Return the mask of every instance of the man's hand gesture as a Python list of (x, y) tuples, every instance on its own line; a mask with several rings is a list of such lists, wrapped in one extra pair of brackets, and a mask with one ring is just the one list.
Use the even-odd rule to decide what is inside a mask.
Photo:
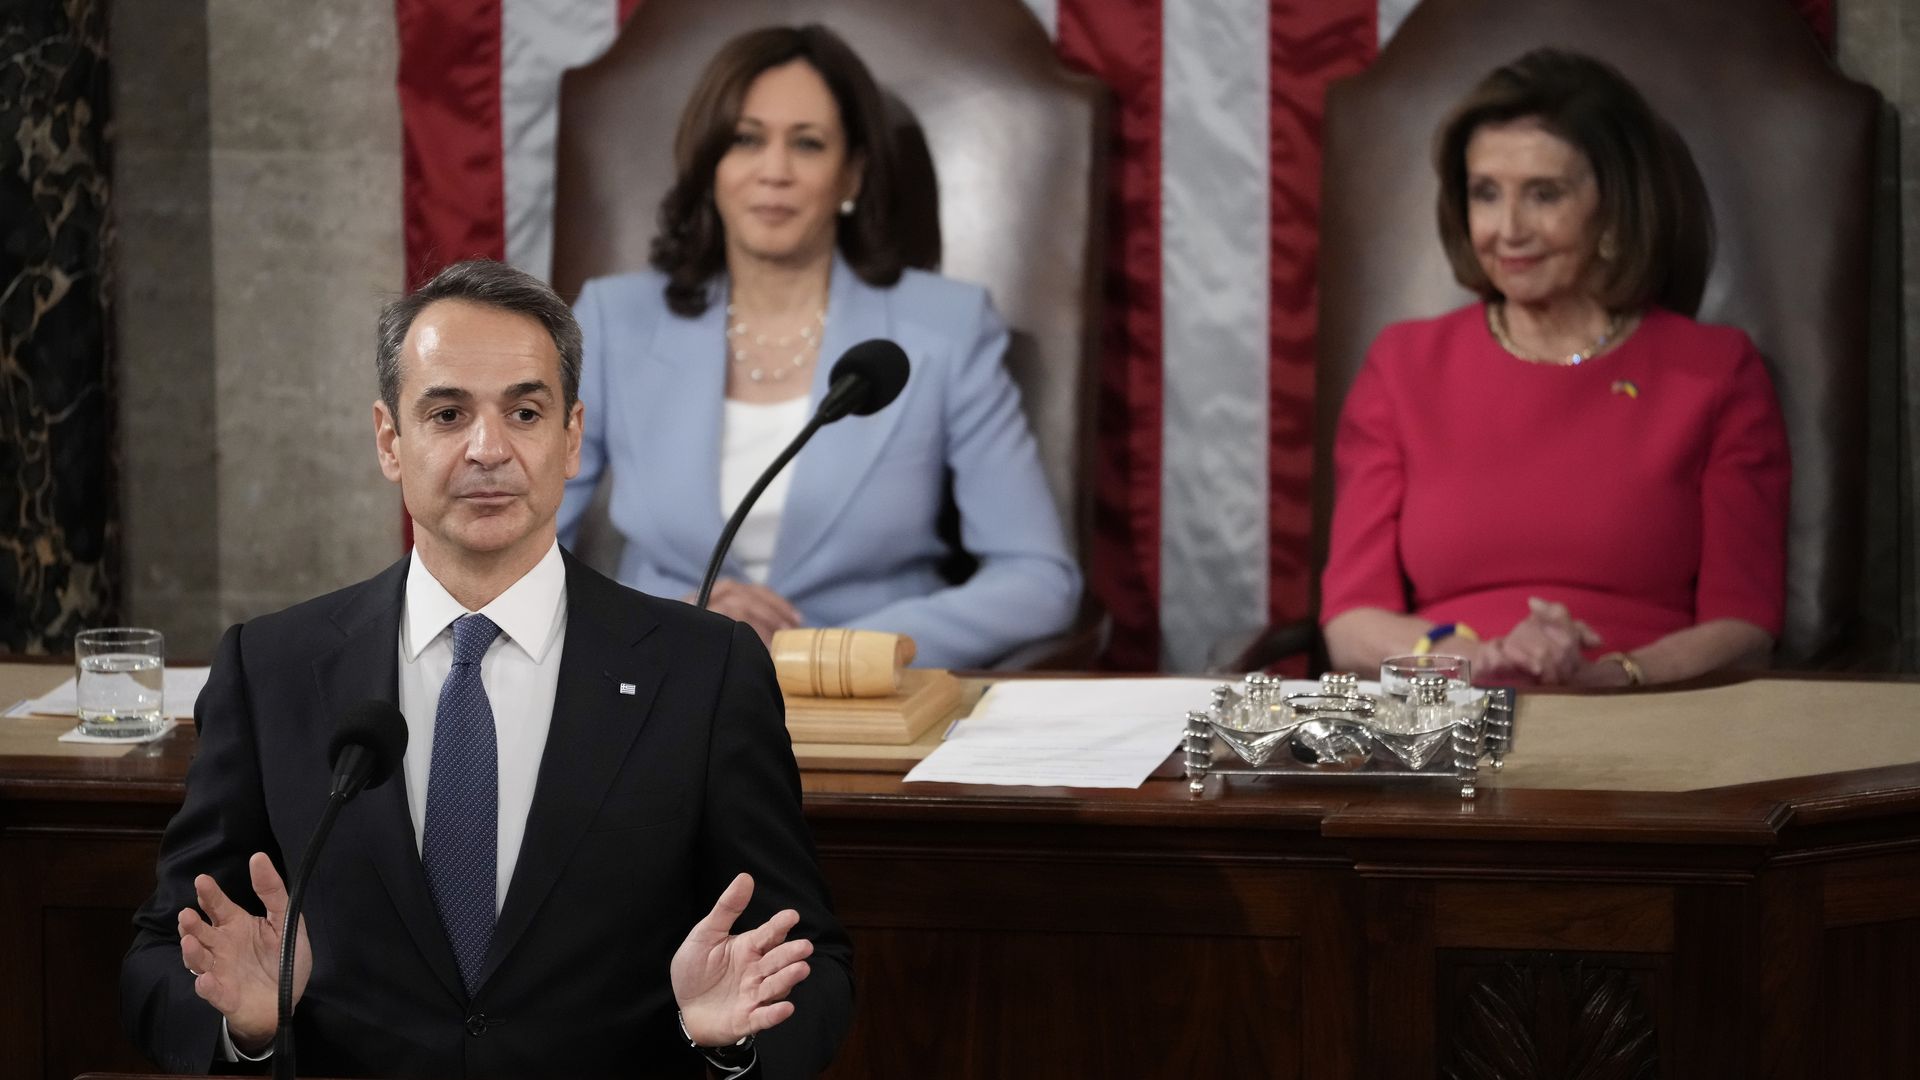
[[(194, 992), (215, 1007), (227, 1020), (228, 1032), (236, 1047), (250, 1054), (265, 1048), (276, 1032), (279, 965), (284, 919), (289, 898), (285, 887), (267, 854), (255, 853), (248, 862), (252, 886), (267, 912), (265, 918), (252, 915), (229, 898), (210, 875), (198, 875), (193, 882), (197, 900), (206, 917), (188, 907), (177, 916), (182, 959), (187, 969), (195, 974)], [(313, 958), (302, 918), (295, 950), (293, 1001), (298, 1003), (310, 976)]]
[(699, 1046), (724, 1047), (783, 1022), (794, 1013), (794, 1005), (784, 999), (811, 972), (806, 960), (814, 949), (808, 939), (784, 940), (800, 918), (795, 910), (781, 910), (759, 927), (734, 936), (730, 931), (752, 897), (754, 882), (743, 872), (725, 888), (712, 911), (694, 927), (673, 957), (670, 972), (672, 990), (689, 1037)]

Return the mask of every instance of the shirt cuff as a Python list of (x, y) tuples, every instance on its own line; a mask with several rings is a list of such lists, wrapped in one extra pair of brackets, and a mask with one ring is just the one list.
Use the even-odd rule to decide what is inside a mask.
[(729, 1066), (711, 1057), (707, 1057), (708, 1064), (718, 1071), (724, 1080), (735, 1080), (753, 1068), (757, 1061), (757, 1047), (746, 1060), (744, 1064)]
[[(681, 1034), (695, 1049), (700, 1051), (708, 1064), (722, 1076), (723, 1080), (735, 1080), (753, 1068), (757, 1061), (757, 1047), (750, 1046), (743, 1062), (735, 1051), (740, 1047), (704, 1048), (695, 1043), (685, 1025), (683, 1013), (676, 1009), (676, 1020)], [(751, 1043), (752, 1035), (739, 1040), (743, 1044)]]
[(224, 1061), (230, 1063), (267, 1061), (272, 1055), (273, 1049), (271, 1041), (258, 1056), (251, 1056), (239, 1050), (231, 1038), (227, 1020), (223, 1016), (219, 1049)]

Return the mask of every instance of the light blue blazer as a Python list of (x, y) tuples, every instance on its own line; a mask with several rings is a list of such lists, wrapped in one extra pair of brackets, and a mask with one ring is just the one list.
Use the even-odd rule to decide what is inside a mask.
[[(810, 400), (823, 398), (833, 361), (858, 342), (881, 336), (898, 342), (910, 358), (911, 374), (899, 398), (875, 415), (845, 419), (821, 429), (795, 461), (766, 584), (797, 606), (807, 625), (883, 630), (912, 636), (921, 667), (984, 666), (1023, 644), (1061, 632), (1076, 613), (1081, 588), (1015, 387), (1003, 364), (1009, 334), (982, 288), (911, 270), (892, 288), (869, 287), (836, 256), (825, 330)], [(595, 279), (586, 285), (575, 308), (586, 339), (581, 389), (586, 417), (580, 474), (568, 484), (559, 518), (562, 544), (572, 544), (603, 468), (613, 470), (609, 517), (625, 539), (618, 580), (644, 592), (677, 599), (695, 591), (730, 508), (720, 506), (719, 455), (726, 367), (724, 282), (703, 317), (682, 319), (664, 306), (664, 276), (652, 271)], [(981, 563), (964, 584), (950, 587), (936, 569), (947, 553), (935, 530), (948, 468), (961, 518), (962, 543)], [(722, 576), (744, 576), (730, 561)]]

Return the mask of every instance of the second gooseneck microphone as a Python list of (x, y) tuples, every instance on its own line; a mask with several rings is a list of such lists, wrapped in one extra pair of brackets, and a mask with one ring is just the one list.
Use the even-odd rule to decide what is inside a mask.
[(894, 401), (907, 381), (910, 369), (908, 358), (899, 345), (887, 339), (872, 339), (853, 346), (837, 362), (830, 373), (829, 388), (810, 421), (757, 479), (727, 522), (712, 553), (699, 593), (696, 605), (704, 609), (732, 541), (748, 512), (772, 480), (821, 427), (850, 415), (870, 415)]
[(329, 762), (333, 770), (330, 797), (292, 880), (282, 932), (278, 994), (278, 1024), (273, 1047), (273, 1074), (276, 1080), (292, 1080), (295, 1075), (292, 991), (300, 917), (308, 881), (340, 808), (364, 789), (379, 786), (396, 770), (403, 758), (409, 735), (404, 716), (392, 702), (368, 699), (349, 709), (339, 720), (329, 746)]

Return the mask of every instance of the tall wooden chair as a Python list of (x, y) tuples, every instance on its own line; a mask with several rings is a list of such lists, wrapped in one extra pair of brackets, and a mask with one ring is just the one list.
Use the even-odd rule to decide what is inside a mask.
[[(564, 77), (558, 136), (553, 284), (570, 299), (590, 277), (645, 267), (659, 203), (672, 179), (671, 147), (680, 112), (701, 69), (727, 39), (769, 24), (823, 23), (849, 41), (893, 100), (904, 155), (927, 172), (906, 225), (915, 264), (986, 286), (1014, 333), (1007, 364), (1019, 387), (1053, 495), (1084, 565), (1091, 504), (1092, 407), (1101, 294), (1105, 131), (1103, 86), (1060, 65), (1043, 30), (1020, 0), (954, 4), (931, 0), (647, 0), (603, 58)], [(618, 559), (617, 539), (594, 514), (583, 533), (584, 558), (604, 568)]]
[[(1788, 428), (1793, 463), (1786, 625), (1776, 651), (1779, 664), (1800, 667), (1836, 662), (1860, 647), (1863, 580), (1869, 255), (1878, 94), (1840, 75), (1800, 15), (1777, 0), (1618, 0), (1600, 5), (1587, 0), (1427, 0), (1409, 16), (1372, 68), (1331, 88), (1325, 114), (1316, 416), (1315, 567), (1323, 566), (1333, 499), (1333, 441), (1342, 404), (1372, 340), (1390, 322), (1439, 315), (1472, 299), (1453, 279), (1436, 234), (1432, 135), (1452, 104), (1493, 68), (1537, 46), (1560, 46), (1594, 55), (1618, 67), (1686, 139), (1709, 191), (1717, 228), (1716, 257), (1697, 319), (1744, 328), (1767, 358)], [(1306, 627), (1277, 628), (1238, 661), (1258, 666), (1310, 640)]]

